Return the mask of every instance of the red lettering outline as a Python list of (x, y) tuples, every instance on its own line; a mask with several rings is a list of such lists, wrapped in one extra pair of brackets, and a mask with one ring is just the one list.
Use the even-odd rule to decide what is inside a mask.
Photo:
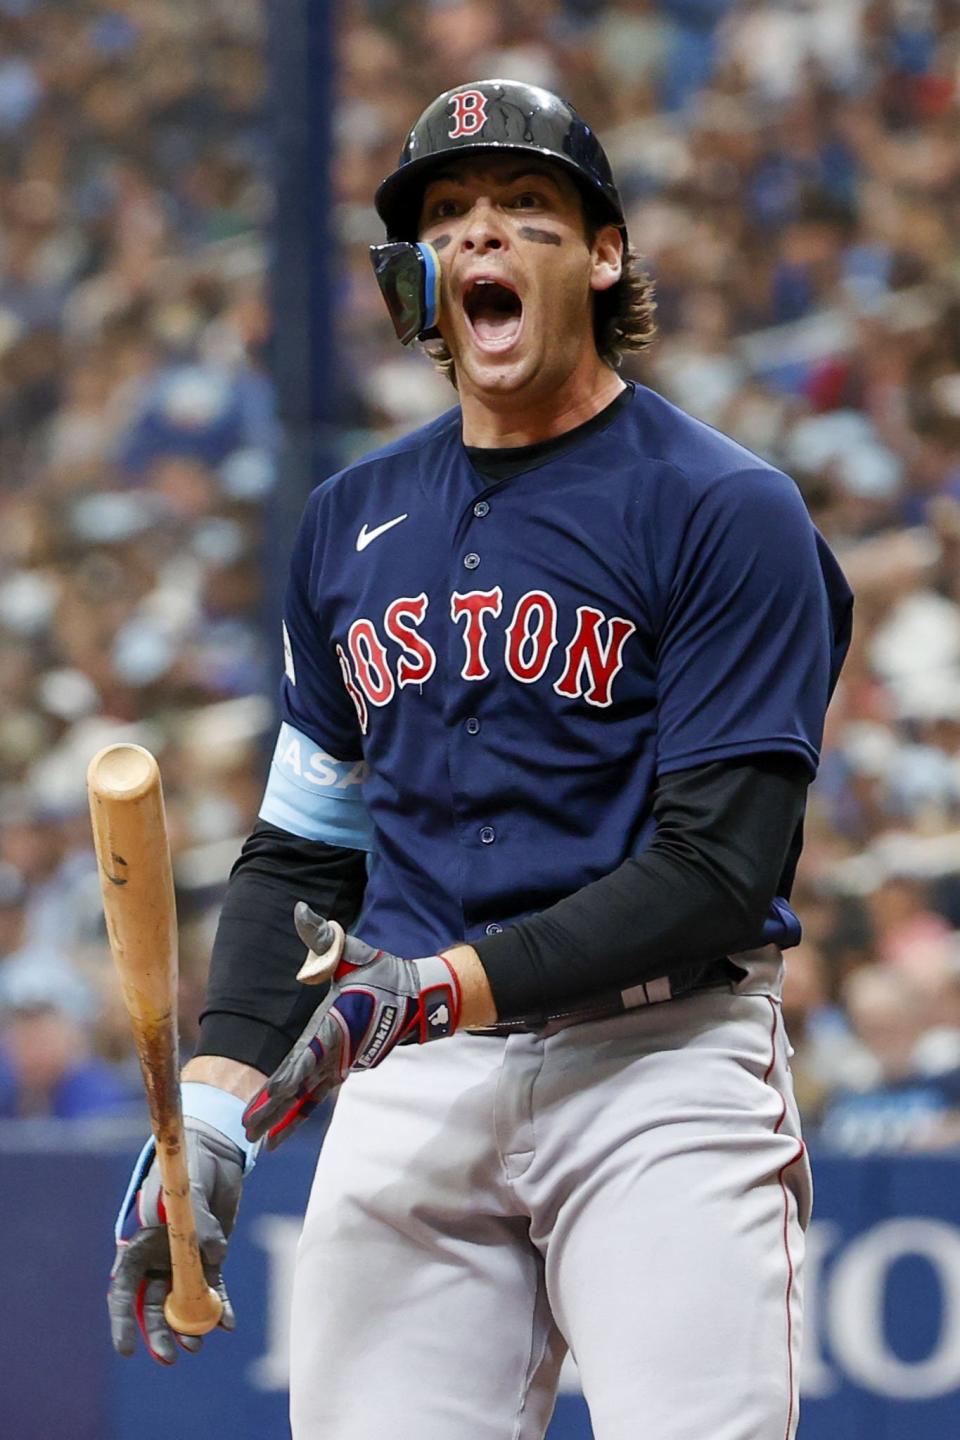
[[(390, 702), (395, 694), (394, 679), (389, 667), (387, 653), (371, 620), (361, 617), (353, 622), (348, 632), (347, 641), (357, 681), (362, 691), (371, 704), (381, 707)], [(366, 651), (364, 655), (362, 645)]]
[(466, 655), (461, 675), (466, 680), (480, 680), (488, 677), (490, 673), (484, 657), (484, 647), (486, 639), (486, 614), (492, 614), (495, 618), (500, 615), (502, 606), (502, 591), (499, 586), (488, 592), (475, 591), (462, 593), (455, 592), (451, 595), (450, 608), (451, 618), (457, 623), (464, 615), (468, 618), (463, 633)]
[(356, 689), (351, 678), (348, 662), (342, 646), (338, 643), (335, 648), (342, 672), (343, 683), (355, 706), (362, 734), (367, 734), (368, 718), (368, 711), (363, 697)]
[[(612, 681), (623, 666), (623, 650), (626, 640), (637, 630), (634, 623), (616, 615), (608, 621), (601, 611), (589, 606), (578, 606), (577, 611), (578, 622), (576, 631), (566, 650), (564, 672), (553, 688), (557, 694), (576, 698), (582, 694), (588, 704), (602, 708), (612, 704), (611, 690)], [(603, 648), (597, 631), (604, 621), (607, 626), (607, 645)], [(590, 688), (584, 692), (582, 681), (584, 668), (589, 676)]]
[(449, 138), (454, 139), (475, 135), (483, 128), (487, 119), (487, 98), (478, 90), (468, 89), (451, 96), (450, 101), (453, 108)]
[[(557, 607), (553, 597), (544, 591), (532, 590), (522, 595), (516, 604), (512, 618), (506, 632), (505, 661), (508, 672), (518, 681), (529, 684), (542, 678), (557, 642)], [(529, 630), (529, 619), (535, 611), (539, 617), (535, 630)], [(524, 658), (524, 651), (532, 644), (534, 648), (533, 658), (528, 662)]]
[[(431, 645), (410, 626), (402, 623), (401, 616), (410, 616), (417, 625), (423, 624), (429, 603), (425, 592), (414, 598), (397, 598), (387, 607), (384, 617), (385, 632), (406, 652), (399, 659), (397, 667), (397, 682), (400, 689), (409, 684), (422, 684), (432, 676), (436, 667), (436, 655)], [(416, 662), (409, 661), (408, 655), (417, 656)]]

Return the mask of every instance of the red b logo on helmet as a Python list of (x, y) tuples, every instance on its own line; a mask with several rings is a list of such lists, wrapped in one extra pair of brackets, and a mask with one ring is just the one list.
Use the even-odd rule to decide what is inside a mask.
[(452, 96), (453, 115), (449, 138), (454, 139), (474, 135), (482, 129), (487, 119), (487, 98), (477, 90), (465, 90)]

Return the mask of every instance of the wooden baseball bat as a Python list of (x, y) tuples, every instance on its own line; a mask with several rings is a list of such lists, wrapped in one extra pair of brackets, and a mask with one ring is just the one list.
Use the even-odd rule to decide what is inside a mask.
[(217, 1326), (223, 1308), (219, 1297), (207, 1283), (202, 1266), (190, 1194), (180, 1096), (177, 1021), (178, 954), (175, 903), (169, 847), (159, 767), (151, 752), (134, 744), (114, 744), (99, 751), (88, 765), (87, 786), (108, 936), (136, 1044), (147, 1097), (163, 1189), (172, 1267), (172, 1289), (165, 1302), (165, 1317), (174, 1330), (187, 1335), (202, 1335)]

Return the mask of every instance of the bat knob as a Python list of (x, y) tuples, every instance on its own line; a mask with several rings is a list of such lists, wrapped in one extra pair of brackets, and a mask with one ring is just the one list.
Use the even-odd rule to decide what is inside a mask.
[(178, 1333), (190, 1336), (204, 1335), (216, 1328), (220, 1321), (223, 1309), (221, 1298), (211, 1287), (207, 1288), (196, 1297), (190, 1296), (186, 1303), (172, 1291), (167, 1295), (164, 1305), (164, 1316), (171, 1329)]
[(295, 977), (303, 984), (316, 985), (331, 980), (341, 957), (345, 936), (345, 932), (338, 922), (331, 920), (326, 923), (334, 934), (329, 944), (320, 954), (308, 948), (306, 959)]

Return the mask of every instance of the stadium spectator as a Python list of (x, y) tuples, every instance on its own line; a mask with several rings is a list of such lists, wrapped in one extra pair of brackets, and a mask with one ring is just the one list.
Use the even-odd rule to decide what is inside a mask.
[(0, 1022), (0, 1119), (75, 1119), (129, 1112), (141, 1101), (137, 1091), (122, 1082), (118, 1070), (88, 1051), (88, 1040), (68, 997), (55, 998), (37, 993), (32, 996), (24, 994), (14, 1002), (6, 1001)]
[(909, 977), (880, 965), (860, 969), (849, 977), (845, 989), (845, 1003), (862, 1049), (859, 1066), (851, 1065), (852, 1074), (827, 1105), (820, 1128), (820, 1141), (831, 1148), (859, 1154), (880, 1150), (931, 1150), (960, 1144), (960, 1057), (953, 1055), (944, 1067), (938, 1054), (925, 1055), (923, 1042), (932, 1025), (928, 993)]

